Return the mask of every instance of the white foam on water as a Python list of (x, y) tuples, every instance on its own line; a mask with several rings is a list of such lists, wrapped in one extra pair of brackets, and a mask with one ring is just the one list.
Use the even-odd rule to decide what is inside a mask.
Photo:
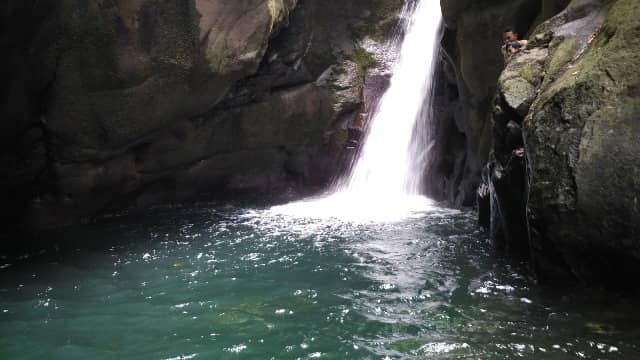
[(406, 6), (404, 15), (409, 19), (405, 22), (404, 36), (388, 89), (381, 99), (377, 110), (370, 120), (370, 124), (360, 155), (350, 173), (334, 190), (332, 194), (322, 198), (302, 201), (272, 208), (271, 212), (298, 217), (317, 218), (335, 218), (347, 221), (365, 222), (370, 221), (380, 222), (397, 221), (435, 208), (433, 201), (421, 195), (425, 153), (428, 149), (428, 129), (423, 125), (431, 120), (431, 96), (442, 18), (439, 0), (421, 0)]

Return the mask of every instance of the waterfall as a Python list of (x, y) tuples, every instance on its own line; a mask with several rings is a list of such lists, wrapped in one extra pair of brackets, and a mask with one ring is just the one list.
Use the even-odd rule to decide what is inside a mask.
[(272, 208), (274, 212), (300, 217), (317, 218), (336, 218), (349, 221), (396, 221), (433, 208), (432, 201), (421, 195), (421, 183), (428, 151), (429, 135), (428, 126), (432, 112), (431, 103), (434, 73), (439, 45), (442, 18), (440, 4), (438, 0), (409, 0), (404, 11), (404, 28), (400, 31), (404, 35), (399, 51), (399, 56), (394, 66), (389, 88), (382, 97), (375, 112), (370, 117), (360, 153), (348, 175), (336, 185), (330, 194), (322, 198), (298, 202)]
[(413, 11), (405, 25), (405, 36), (400, 49), (398, 61), (394, 68), (390, 86), (380, 101), (378, 108), (370, 120), (370, 126), (359, 158), (356, 162), (348, 181), (341, 186), (340, 191), (376, 196), (383, 194), (390, 196), (417, 195), (420, 193), (423, 166), (420, 166), (423, 151), (427, 148), (428, 133), (424, 130), (425, 117), (431, 117), (431, 93), (441, 25), (441, 16), (440, 1), (422, 0), (413, 6), (409, 5), (408, 10)]

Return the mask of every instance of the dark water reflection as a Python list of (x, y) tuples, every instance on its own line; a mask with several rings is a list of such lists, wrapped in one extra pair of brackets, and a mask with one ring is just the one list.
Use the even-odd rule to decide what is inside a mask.
[(566, 293), (562, 296), (540, 289), (520, 270), (493, 252), (484, 235), (477, 230), (472, 214), (438, 209), (395, 224), (351, 224), (328, 220), (304, 220), (257, 210), (200, 207), (196, 209), (159, 211), (144, 219), (121, 218), (102, 224), (69, 229), (55, 236), (58, 249), (19, 258), (5, 256), (0, 259), (0, 358), (7, 359), (379, 359), (571, 359), (640, 359), (639, 311), (632, 300), (596, 292)]

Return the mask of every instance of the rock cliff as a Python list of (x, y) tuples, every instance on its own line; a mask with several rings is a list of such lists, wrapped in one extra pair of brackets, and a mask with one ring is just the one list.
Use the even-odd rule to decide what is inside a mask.
[(52, 1), (10, 0), (1, 10), (0, 47), (3, 51), (0, 67), (4, 81), (0, 94), (2, 149), (0, 153), (3, 208), (13, 213), (3, 219), (8, 224), (44, 227), (86, 220), (105, 212), (131, 206), (140, 206), (234, 192), (267, 193), (274, 190), (281, 193), (299, 184), (310, 185), (326, 183), (339, 153), (346, 122), (360, 109), (362, 76), (356, 71), (352, 82), (340, 81), (346, 71), (359, 68), (352, 55), (362, 37), (380, 38), (392, 26), (403, 0), (350, 1), (274, 0), (196, 0), (172, 2), (153, 0), (84, 1), (68, 0)]
[(640, 164), (640, 94), (637, 90), (640, 83), (640, 3), (633, 0), (602, 1), (596, 0), (573, 0), (565, 10), (533, 29), (530, 34), (531, 46), (509, 60), (498, 81), (498, 90), (492, 113), (493, 143), (490, 162), (486, 169), (484, 188), (488, 189), (481, 198), (489, 212), (482, 214), (495, 242), (511, 253), (529, 259), (540, 279), (548, 283), (563, 283), (577, 279), (584, 283), (601, 283), (617, 288), (630, 286), (626, 279), (640, 275), (640, 209), (638, 205)]
[(519, 0), (476, 1), (466, 0), (441, 0), (445, 24), (445, 32), (443, 38), (443, 67), (437, 92), (439, 96), (436, 102), (437, 119), (434, 149), (436, 158), (429, 171), (430, 195), (457, 205), (472, 206), (475, 201), (475, 193), (480, 180), (480, 174), (487, 160), (491, 144), (491, 126), (489, 115), (498, 77), (503, 68), (503, 62), (500, 50), (502, 31), (507, 27), (513, 27), (524, 34), (530, 26), (543, 16), (543, 1)]
[[(389, 81), (384, 54), (376, 53), (383, 38), (395, 24), (403, 0), (193, 0), (177, 2), (154, 0), (48, 0), (8, 0), (0, 10), (0, 72), (4, 81), (0, 89), (0, 192), (5, 212), (1, 229), (19, 226), (39, 228), (81, 222), (118, 209), (244, 193), (265, 195), (326, 184), (349, 156), (344, 151), (349, 123), (371, 111)], [(431, 163), (426, 172), (429, 194), (458, 206), (473, 205), (479, 193), (481, 221), (497, 245), (518, 258), (528, 259), (543, 282), (616, 282), (622, 275), (640, 275), (640, 157), (640, 24), (640, 4), (635, 0), (441, 0), (445, 23), (436, 94)], [(530, 39), (532, 45), (505, 62), (500, 52), (502, 29), (512, 27)], [(381, 63), (381, 72), (366, 70)]]

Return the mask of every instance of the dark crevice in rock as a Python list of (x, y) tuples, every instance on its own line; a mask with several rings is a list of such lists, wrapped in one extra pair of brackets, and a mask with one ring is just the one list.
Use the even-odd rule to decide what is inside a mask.
[[(359, 109), (360, 97), (351, 108), (349, 96), (360, 91), (363, 82), (357, 73), (338, 91), (335, 77), (318, 80), (328, 69), (341, 66), (363, 35), (366, 21), (385, 22), (399, 10), (400, 0), (314, 1), (286, 1), (270, 8), (267, 1), (231, 2), (197, 0), (176, 4), (152, 0), (136, 2), (85, 2), (80, 7), (68, 2), (11, 1), (1, 9), (0, 46), (8, 54), (0, 59), (2, 75), (9, 80), (0, 90), (3, 121), (2, 161), (9, 164), (1, 173), (6, 208), (16, 213), (8, 222), (37, 228), (62, 225), (96, 217), (122, 206), (138, 206), (228, 194), (302, 191), (326, 184), (337, 170), (336, 161), (342, 154), (341, 125)], [(38, 164), (35, 170), (25, 164)]]
[[(446, 0), (442, 2), (446, 27), (442, 40), (442, 45), (445, 53), (441, 67), (445, 67), (447, 86), (439, 86), (437, 92), (448, 92), (451, 96), (437, 96), (438, 120), (441, 124), (436, 124), (437, 134), (435, 140), (436, 158), (448, 157), (456, 160), (437, 161), (431, 169), (438, 176), (431, 176), (429, 194), (439, 199), (445, 199), (455, 206), (472, 206), (476, 201), (477, 188), (481, 181), (481, 174), (489, 156), (491, 145), (491, 126), (489, 115), (492, 108), (492, 100), (497, 88), (497, 79), (503, 67), (503, 60), (500, 51), (502, 32), (506, 27), (512, 27), (524, 34), (531, 26), (541, 12), (542, 3), (538, 1), (493, 1), (479, 2)], [(446, 87), (455, 87), (455, 94)], [(451, 138), (457, 139), (451, 143)]]
[(628, 195), (638, 191), (638, 182), (626, 175), (638, 173), (634, 150), (640, 143), (637, 128), (628, 127), (640, 110), (637, 99), (625, 93), (627, 84), (636, 82), (638, 61), (634, 44), (620, 37), (635, 32), (632, 18), (619, 16), (622, 12), (640, 14), (640, 4), (630, 0), (607, 1), (593, 0), (575, 0), (558, 15), (539, 25), (531, 32), (533, 39), (528, 49), (514, 56), (508, 63), (500, 78), (493, 114), (493, 150), (478, 193), (479, 219), (483, 226), (488, 226), (494, 242), (511, 254), (528, 259), (539, 280), (547, 284), (565, 284), (570, 283), (597, 284), (611, 288), (638, 291), (619, 279), (640, 272), (640, 256), (637, 239), (638, 208)]

